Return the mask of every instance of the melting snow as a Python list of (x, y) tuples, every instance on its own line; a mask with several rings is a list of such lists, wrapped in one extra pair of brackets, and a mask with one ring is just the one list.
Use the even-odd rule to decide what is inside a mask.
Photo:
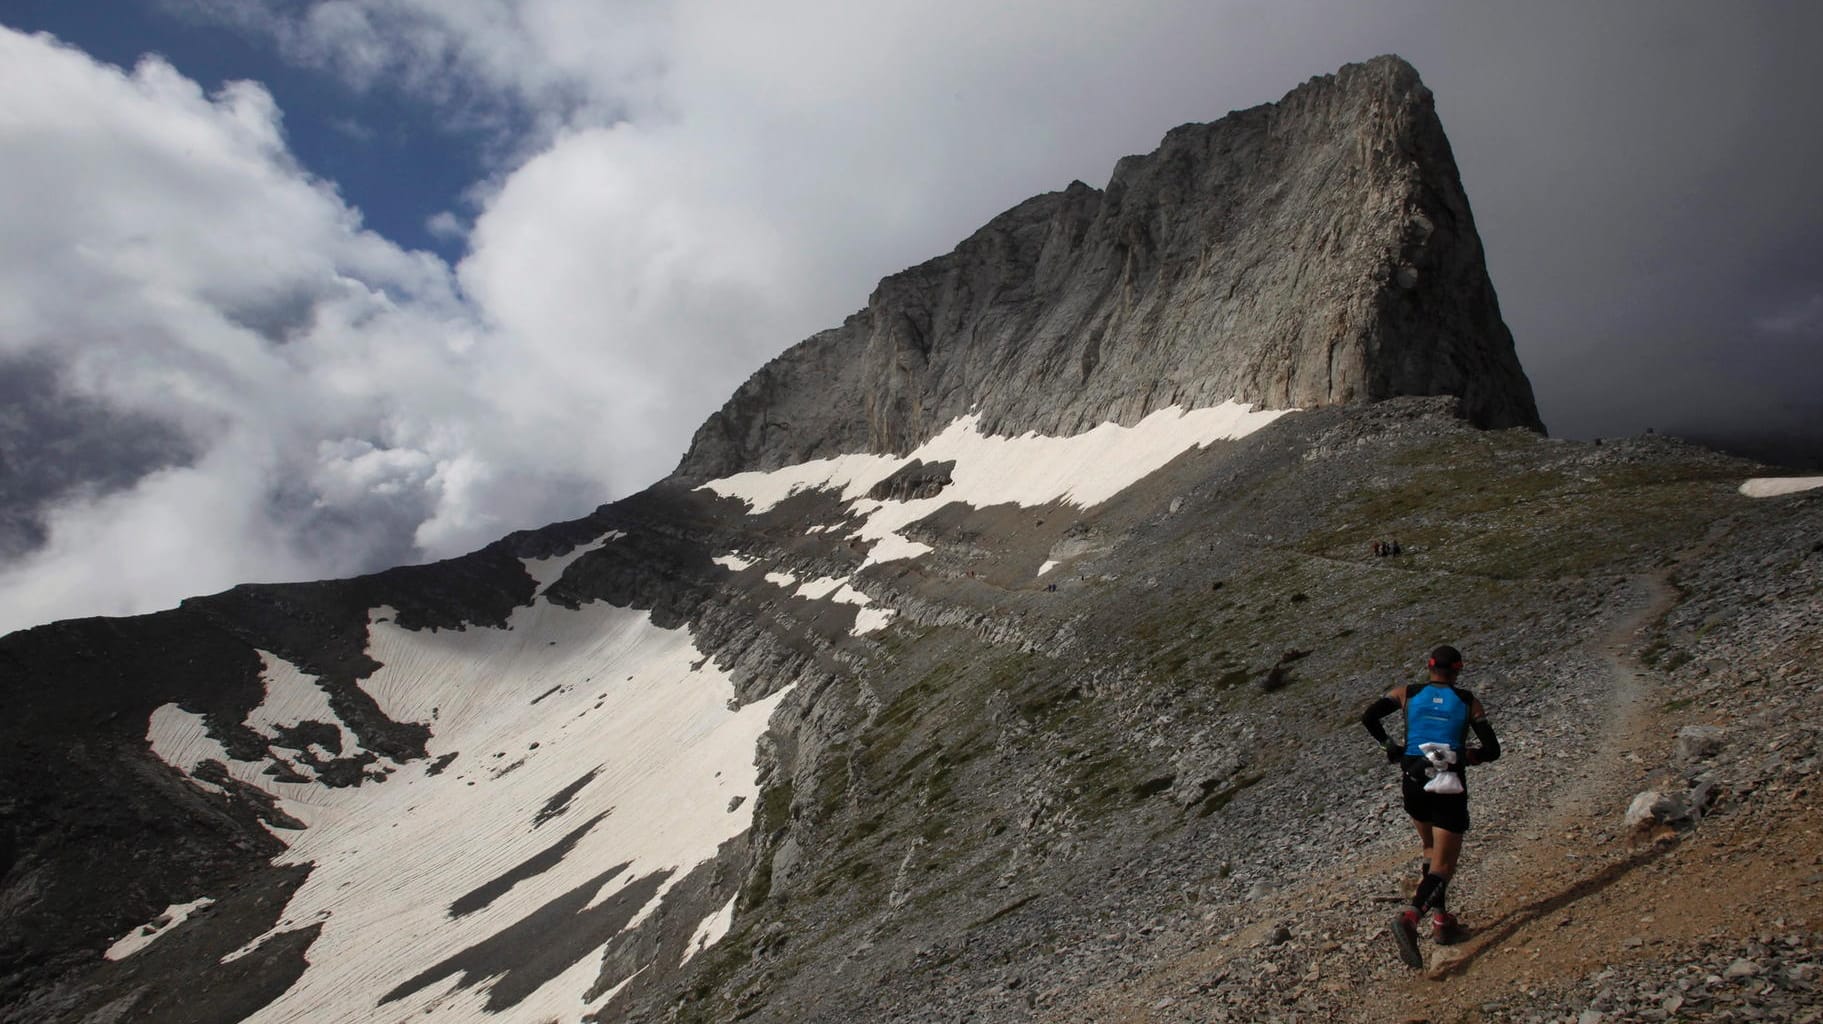
[(813, 600), (821, 600), (845, 585), (846, 579), (838, 577), (824, 577), (819, 579), (804, 583), (796, 590), (795, 595)]
[(1042, 576), (1046, 574), (1060, 563), (1056, 560), (1047, 560), (1041, 565), (1036, 574), (1038, 576)]
[(1759, 498), (1779, 496), (1823, 487), (1823, 476), (1806, 477), (1756, 478), (1743, 482), (1739, 492), (1748, 497)]
[(896, 614), (892, 609), (881, 609), (863, 608), (857, 614), (856, 622), (850, 631), (852, 635), (858, 636), (884, 628)]
[[(1156, 412), (1129, 428), (1108, 422), (1072, 437), (1050, 437), (1030, 433), (1013, 438), (982, 435), (974, 414), (959, 417), (935, 437), (904, 457), (858, 454), (811, 461), (771, 471), (750, 471), (708, 482), (702, 488), (747, 502), (753, 515), (766, 512), (794, 493), (808, 489), (839, 490), (853, 512), (867, 518), (850, 536), (874, 542), (863, 565), (917, 557), (932, 549), (902, 536), (899, 530), (958, 500), (977, 508), (1006, 503), (1034, 506), (1060, 501), (1086, 508), (1101, 503), (1195, 447), (1248, 435), (1285, 414), (1285, 410), (1253, 410), (1251, 406), (1231, 401), (1216, 407), (1185, 412), (1178, 406)], [(872, 487), (912, 461), (955, 462), (951, 484), (935, 497), (905, 501), (872, 501), (865, 497)]]
[[(204, 728), (201, 717), (169, 704), (152, 713), (147, 738), (162, 759), (188, 772), (207, 759), (221, 760), (235, 777), (275, 794), (281, 807), (312, 827), (279, 834), (292, 845), (277, 862), (315, 865), (271, 934), (322, 922), (300, 981), (249, 1021), (362, 1022), (377, 1018), (515, 1022), (574, 1020), (591, 1008), (580, 997), (599, 975), (599, 948), (510, 1008), (492, 1014), (484, 1009), (491, 977), (466, 989), (441, 981), (378, 1009), (382, 997), (410, 978), (481, 942), (623, 861), (631, 867), (593, 894), (598, 904), (635, 879), (668, 869), (673, 884), (748, 826), (747, 816), (726, 813), (732, 797), (749, 807), (759, 794), (753, 759), (758, 739), (785, 691), (731, 711), (732, 681), (697, 650), (686, 631), (657, 628), (646, 613), (596, 603), (574, 611), (541, 601), (515, 611), (507, 629), (403, 630), (384, 608), (370, 614), (368, 653), (384, 666), (361, 684), (390, 718), (430, 725), (429, 758), (460, 754), (440, 775), (428, 775), (429, 760), (400, 766), (387, 781), (340, 789), (276, 782), (260, 773), (266, 762), (234, 762)], [(321, 691), (313, 679), (267, 654), (268, 697), (250, 720), (268, 726), (320, 715)], [(556, 864), (507, 888), (475, 911), (452, 917), (452, 902), (502, 878), (562, 837), (600, 815)], [(568, 809), (541, 830), (533, 825), (542, 808), (596, 765), (601, 769), (569, 797)], [(552, 559), (532, 570), (544, 586)]]
[[(877, 481), (889, 475), (908, 460), (885, 455), (856, 454), (811, 461), (771, 471), (750, 471), (711, 481), (698, 488), (741, 499), (749, 504), (751, 514), (764, 513), (797, 492), (810, 489), (841, 489), (853, 493), (855, 480), (865, 479), (869, 483), (858, 490), (861, 495)], [(845, 493), (850, 498), (859, 494)]]
[[(174, 704), (167, 704), (153, 710), (148, 723), (148, 742), (153, 754), (191, 777), (204, 762), (214, 760), (228, 766), (236, 764), (221, 743), (208, 734), (204, 716), (187, 711)], [(193, 778), (193, 784), (211, 793), (224, 794), (223, 789), (211, 783)]]
[(740, 557), (737, 553), (729, 553), (712, 559), (714, 563), (737, 572), (751, 568), (755, 563), (755, 561)]
[(170, 906), (159, 919), (134, 930), (111, 946), (104, 954), (106, 959), (115, 961), (123, 959), (136, 953), (181, 924), (197, 911), (213, 904), (214, 900), (208, 897), (203, 897), (189, 903)]
[(765, 573), (764, 579), (768, 582), (783, 588), (791, 588), (798, 585), (798, 579), (789, 573), (778, 571)]
[[(293, 762), (277, 749), (269, 748), (267, 755), (253, 761), (236, 760), (208, 731), (204, 717), (170, 703), (153, 711), (148, 724), (148, 742), (156, 756), (191, 776), (195, 786), (220, 794), (222, 788), (193, 776), (200, 766), (211, 759), (222, 764), (231, 777), (277, 796), (280, 809), (310, 826), (335, 806), (362, 802), (361, 787), (331, 788), (311, 782), (280, 782), (265, 773), (270, 764), (282, 763), (307, 779), (314, 774), (307, 764)], [(314, 743), (309, 747), (321, 760), (352, 757), (363, 752), (352, 733), (335, 713), (315, 677), (307, 675), (275, 655), (258, 650), (264, 664), (262, 679), (266, 693), (263, 701), (249, 712), (245, 724), (268, 740), (277, 738), (279, 727), (293, 727), (304, 721), (317, 721), (334, 727), (344, 739), (341, 754), (333, 755)], [(399, 766), (384, 756), (370, 764), (368, 771), (392, 772)], [(289, 843), (300, 833), (267, 825), (276, 837)]]
[[(342, 756), (351, 756), (361, 751), (353, 735), (344, 725), (329, 703), (328, 696), (315, 679), (282, 659), (265, 651), (258, 651), (264, 665), (262, 676), (266, 689), (265, 700), (248, 715), (246, 724), (267, 739), (276, 739), (279, 727), (293, 727), (304, 721), (317, 721), (334, 727), (342, 737)], [(327, 752), (312, 744), (320, 756)]]
[(560, 579), (569, 565), (586, 554), (598, 549), (607, 543), (627, 536), (625, 531), (611, 530), (586, 545), (579, 545), (565, 554), (541, 559), (521, 559), (525, 570), (537, 583), (537, 591), (541, 592)]
[(726, 935), (731, 928), (735, 909), (735, 899), (731, 898), (724, 906), (704, 919), (699, 925), (687, 944), (681, 963), (687, 963), (694, 955), (717, 942)]

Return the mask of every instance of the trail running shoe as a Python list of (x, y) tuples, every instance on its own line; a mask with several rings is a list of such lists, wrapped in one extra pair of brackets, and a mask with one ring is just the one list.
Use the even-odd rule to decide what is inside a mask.
[(1418, 946), (1417, 928), (1420, 920), (1418, 912), (1414, 909), (1408, 909), (1394, 918), (1391, 930), (1401, 958), (1411, 969), (1420, 970), (1424, 968), (1424, 960)]
[(1444, 912), (1438, 912), (1432, 916), (1432, 939), (1440, 945), (1451, 945), (1462, 941), (1467, 934), (1454, 915)]

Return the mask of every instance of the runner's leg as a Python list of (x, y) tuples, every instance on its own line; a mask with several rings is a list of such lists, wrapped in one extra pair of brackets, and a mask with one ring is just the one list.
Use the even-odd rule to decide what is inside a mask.
[(1432, 841), (1427, 847), (1427, 859), (1431, 862), (1431, 872), (1448, 877), (1453, 875), (1460, 853), (1462, 842), (1462, 834), (1439, 828), (1433, 830), (1426, 826), (1426, 831), (1431, 834)]
[(1429, 823), (1413, 818), (1413, 824), (1418, 834), (1421, 845), (1421, 855), (1424, 866), (1423, 873), (1430, 871), (1434, 860), (1434, 851), (1435, 841), (1433, 828)]

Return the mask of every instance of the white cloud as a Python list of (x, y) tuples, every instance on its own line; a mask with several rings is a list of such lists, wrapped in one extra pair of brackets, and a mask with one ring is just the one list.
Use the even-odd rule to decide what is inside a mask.
[(425, 228), (433, 237), (446, 241), (457, 241), (467, 238), (468, 228), (456, 214), (445, 209), (432, 215), (426, 220)]
[[(66, 386), (107, 405), (179, 423), (200, 456), (131, 490), (59, 509), (46, 551), (0, 573), (0, 627), (121, 605), (140, 608), (247, 578), (348, 573), (391, 559), (449, 554), (642, 486), (674, 464), (695, 425), (767, 356), (860, 307), (878, 277), (937, 254), (1013, 202), (1077, 178), (1099, 185), (1120, 154), (1148, 151), (1169, 126), (1275, 98), (1307, 76), (1386, 50), (1412, 57), (1439, 93), (1499, 281), (1533, 285), (1502, 294), (1533, 372), (1556, 310), (1570, 325), (1613, 309), (1610, 266), (1689, 226), (1671, 214), (1727, 204), (1614, 203), (1627, 167), (1651, 167), (1657, 196), (1687, 189), (1688, 123), (1727, 124), (1794, 91), (1772, 69), (1799, 66), (1764, 40), (1809, 38), (1687, 5), (1662, 22), (1622, 9), (1553, 4), (1525, 14), (1397, 2), (1330, 8), (1251, 1), (1162, 0), (1140, 11), (1086, 0), (983, 5), (952, 0), (731, 5), (692, 0), (168, 0), (166, 7), (269, 38), (289, 61), (333, 74), (355, 89), (404, 93), (430, 105), (440, 123), (491, 127), (509, 160), (429, 230), (470, 247), (456, 268), (363, 230), (360, 213), (295, 165), (274, 100), (257, 84), (233, 84), (212, 95), (156, 59), (125, 75), (44, 40), (0, 32), (0, 357), (54, 355)], [(198, 547), (193, 571), (176, 555), (128, 596), (109, 590), (105, 564), (149, 539)], [(1667, 40), (1721, 52), (1712, 65), (1760, 70), (1705, 79), (1660, 69)], [(1815, 194), (1769, 183), (1751, 193), (1802, 236)], [(89, 599), (39, 603), (35, 580), (94, 581)], [(1669, 149), (1615, 130), (1666, 124)], [(1711, 246), (1691, 266), (1749, 265)], [(1803, 304), (1758, 325), (1809, 324)], [(1765, 168), (1809, 167), (1797, 149)], [(1823, 134), (1768, 132), (1799, 147)], [(1558, 174), (1594, 158), (1604, 174)]]
[[(611, 491), (635, 486), (593, 448), (564, 444), (584, 409), (525, 380), (512, 336), (490, 328), (457, 294), (453, 270), (429, 253), (407, 252), (367, 230), (331, 186), (304, 175), (287, 151), (278, 109), (259, 85), (234, 82), (212, 96), (156, 58), (124, 73), (46, 38), (0, 30), (0, 180), (11, 200), (0, 208), (0, 356), (53, 360), (62, 386), (90, 401), (174, 423), (199, 454), (190, 464), (165, 468), (112, 495), (79, 493), (46, 514), (47, 545), (0, 571), (0, 630), (72, 615), (142, 611), (246, 580), (344, 575), (392, 561), (458, 554), (520, 527), (579, 513)], [(567, 376), (554, 353), (535, 372)], [(502, 389), (494, 379), (517, 372), (520, 382)], [(610, 414), (596, 418), (608, 428), (628, 425)]]
[(470, 121), (500, 125), (531, 117), (541, 139), (568, 122), (607, 123), (633, 112), (650, 113), (659, 105), (670, 54), (671, 4), (653, 0), (326, 0), (280, 6), (261, 0), (164, 0), (173, 14), (222, 22), (272, 38), (290, 61), (327, 71), (357, 91), (394, 86), (432, 100)]

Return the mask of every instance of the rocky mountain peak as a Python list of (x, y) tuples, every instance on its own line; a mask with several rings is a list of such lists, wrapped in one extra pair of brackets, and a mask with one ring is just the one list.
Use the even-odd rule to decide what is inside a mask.
[(853, 451), (906, 452), (971, 410), (988, 433), (1068, 435), (1110, 420), (1126, 426), (1167, 406), (1206, 407), (1232, 398), (1270, 408), (1344, 405), (1400, 396), (1454, 394), (1477, 426), (1542, 428), (1530, 387), (1501, 318), (1467, 200), (1429, 91), (1406, 61), (1388, 55), (1312, 79), (1279, 101), (1171, 130), (1152, 153), (1121, 158), (1103, 190), (1077, 182), (1004, 211), (946, 254), (883, 279), (862, 311), (786, 351), (755, 374), (699, 430), (676, 472), (689, 481)]
[[(465, 556), (346, 580), (244, 586), (139, 617), (60, 621), (0, 639), (0, 1024), (118, 1021), (791, 1022), (1383, 1019), (1387, 992), (1422, 1019), (1803, 1019), (1823, 979), (1823, 885), (1789, 869), (1816, 859), (1823, 723), (1823, 477), (1786, 478), (1660, 434), (1582, 444), (1482, 426), (1538, 426), (1428, 94), (1405, 63), (1385, 57), (1308, 83), (1281, 102), (1171, 131), (1155, 153), (1123, 159), (1102, 191), (1081, 183), (1019, 203), (941, 257), (883, 280), (863, 311), (775, 359), (704, 426), (677, 476), (574, 520), (513, 534)], [(1417, 986), (1385, 927), (1418, 880), (1397, 770), (1354, 722), (1387, 686), (1426, 678), (1425, 652), (1454, 643), (1510, 755), (1475, 767), (1475, 831), (1449, 897), (1467, 941), (1423, 947), (1429, 979)]]

